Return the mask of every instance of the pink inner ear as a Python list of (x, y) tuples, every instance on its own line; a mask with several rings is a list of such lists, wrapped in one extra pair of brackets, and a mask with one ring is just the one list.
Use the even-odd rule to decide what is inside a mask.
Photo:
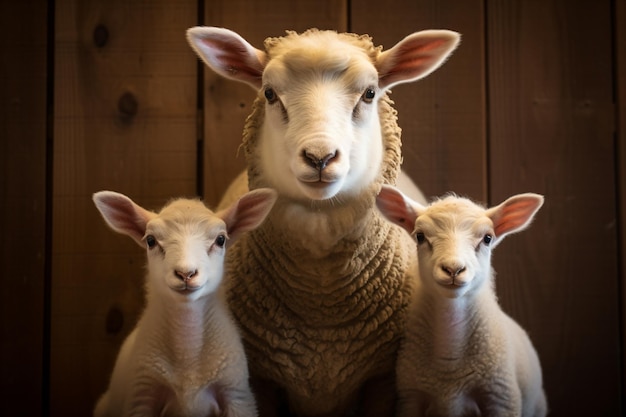
[(262, 223), (273, 206), (276, 199), (276, 194), (272, 191), (271, 193), (266, 190), (259, 189), (250, 192), (241, 197), (238, 201), (228, 208), (219, 213), (218, 216), (222, 217), (227, 226), (228, 233), (233, 241), (242, 233), (254, 229)]
[(242, 43), (235, 39), (228, 37), (217, 36), (208, 38), (200, 38), (201, 43), (212, 51), (212, 64), (219, 68), (230, 76), (238, 78), (243, 78), (248, 80), (257, 79), (262, 76), (263, 68), (255, 58), (257, 56), (251, 56), (249, 50)]
[(145, 232), (145, 229), (150, 213), (138, 206), (134, 205), (134, 203), (126, 197), (117, 194), (115, 195), (100, 195), (97, 205), (108, 224), (114, 229), (131, 237), (141, 245), (141, 240)]
[(458, 38), (448, 32), (443, 33), (432, 31), (428, 33), (419, 32), (404, 39), (384, 54), (378, 66), (381, 88), (389, 88), (398, 83), (414, 81), (426, 76), (437, 68), (451, 52), (458, 42)]
[(415, 226), (415, 221), (416, 215), (407, 205), (405, 200), (399, 193), (383, 188), (377, 198), (376, 203), (381, 212), (392, 222), (404, 228), (408, 233), (412, 233)]
[[(401, 45), (399, 49), (399, 56), (404, 57), (411, 60), (411, 56), (419, 56), (432, 57), (433, 54), (428, 54), (429, 51), (437, 50), (443, 46), (447, 43), (447, 41), (441, 40), (428, 40), (430, 41), (419, 40), (405, 45)], [(434, 51), (438, 52), (435, 56), (440, 57), (441, 51)]]
[(521, 199), (506, 203), (502, 210), (501, 214), (495, 221), (495, 232), (496, 236), (501, 236), (508, 233), (517, 231), (527, 226), (538, 207), (537, 201), (526, 199)]
[(429, 53), (429, 51), (437, 52), (437, 49), (445, 43), (444, 41), (432, 41), (424, 44), (412, 44), (401, 47), (398, 54), (398, 60), (388, 75), (399, 74), (405, 73), (409, 77), (419, 74), (426, 71), (440, 59), (440, 54)]

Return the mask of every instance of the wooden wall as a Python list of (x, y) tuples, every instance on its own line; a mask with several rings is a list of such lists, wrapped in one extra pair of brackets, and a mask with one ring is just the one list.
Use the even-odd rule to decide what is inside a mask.
[(126, 193), (146, 207), (157, 208), (172, 196), (201, 194), (214, 205), (232, 178), (244, 167), (243, 155), (236, 154), (243, 125), (255, 93), (250, 87), (222, 79), (200, 66), (184, 39), (184, 30), (199, 23), (229, 27), (260, 48), (265, 37), (316, 27), (369, 34), (387, 49), (412, 31), (428, 28), (451, 28), (464, 34), (460, 48), (442, 68), (421, 82), (396, 87), (393, 94), (403, 132), (404, 167), (430, 197), (452, 190), (494, 205), (514, 193), (532, 191), (546, 195), (546, 203), (530, 230), (508, 238), (493, 254), (501, 305), (527, 329), (541, 356), (552, 416), (620, 416), (624, 410), (624, 324), (626, 227), (626, 0), (570, 1), (415, 0), (394, 2), (393, 9), (381, 10), (374, 1), (240, 0), (90, 0), (0, 1), (0, 45), (4, 54), (0, 72), (0, 226), (3, 232), (0, 271), (0, 416), (86, 416), (105, 386), (120, 343), (133, 326), (142, 308), (143, 253), (131, 240), (106, 229), (91, 201), (91, 193), (105, 188)]
[[(48, 12), (45, 2), (28, 1), (14, 2), (0, 0), (0, 49), (2, 53), (0, 68), (0, 234), (0, 345), (0, 415), (29, 416), (40, 416), (44, 402), (44, 381), (47, 375), (45, 355), (46, 319), (44, 312), (48, 305), (46, 298), (46, 256), (49, 239), (49, 230), (46, 226), (49, 215), (47, 165), (47, 75), (49, 70), (47, 59)], [(22, 401), (15, 402), (16, 397), (26, 401), (25, 405)]]

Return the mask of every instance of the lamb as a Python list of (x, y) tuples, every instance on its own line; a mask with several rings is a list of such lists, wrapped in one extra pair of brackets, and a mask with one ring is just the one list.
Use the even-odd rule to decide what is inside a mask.
[(214, 213), (198, 199), (177, 199), (170, 202), (158, 213), (147, 211), (122, 194), (104, 190), (93, 195), (93, 201), (106, 222), (113, 230), (129, 236), (147, 250), (146, 307), (136, 327), (123, 343), (113, 371), (109, 387), (96, 404), (94, 417), (111, 416), (231, 416), (248, 417), (257, 416), (256, 404), (249, 385), (246, 359), (238, 330), (228, 309), (221, 283), (223, 274), (226, 242), (258, 226), (269, 212), (276, 198), (276, 192), (268, 189), (258, 189), (244, 195), (228, 209)]
[(197, 27), (187, 30), (189, 43), (210, 68), (222, 76), (248, 84), (259, 92), (245, 126), (242, 146), (248, 169), (231, 186), (221, 201), (230, 202), (235, 190), (272, 186), (280, 195), (265, 224), (238, 241), (227, 257), (227, 272), (233, 284), (229, 291), (229, 303), (242, 329), (254, 389), (258, 392), (260, 414), (269, 416), (285, 408), (294, 415), (393, 415), (395, 402), (394, 365), (411, 288), (409, 276), (416, 257), (410, 238), (399, 228), (386, 222), (375, 208), (375, 197), (382, 184), (394, 184), (409, 178), (401, 174), (401, 143), (396, 111), (387, 93), (396, 85), (421, 79), (437, 69), (458, 45), (459, 34), (445, 30), (428, 30), (411, 34), (386, 51), (374, 46), (369, 36), (314, 29), (300, 33), (288, 31), (286, 36), (266, 39), (265, 50), (256, 49), (236, 33), (223, 28)]
[(486, 209), (465, 198), (450, 196), (436, 201), (426, 207), (412, 200), (393, 187), (384, 185), (377, 199), (377, 206), (390, 221), (402, 227), (416, 239), (419, 265), (419, 284), (414, 292), (406, 328), (406, 338), (399, 352), (397, 364), (397, 384), (399, 393), (398, 416), (546, 416), (547, 402), (542, 386), (542, 374), (538, 356), (526, 332), (498, 306), (494, 286), (494, 273), (491, 267), (491, 251), (509, 234), (526, 229), (543, 203), (543, 196), (529, 193), (513, 196), (497, 206)]

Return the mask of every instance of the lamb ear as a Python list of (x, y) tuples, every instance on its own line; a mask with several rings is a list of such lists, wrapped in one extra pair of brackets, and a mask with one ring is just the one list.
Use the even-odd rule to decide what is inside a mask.
[(392, 87), (397, 84), (415, 81), (428, 75), (443, 64), (460, 42), (460, 34), (449, 30), (426, 30), (424, 31), (416, 32), (406, 37), (389, 50), (382, 52), (376, 63), (379, 76), (379, 87), (383, 89)]
[(260, 225), (266, 218), (274, 204), (277, 198), (277, 194), (274, 190), (267, 188), (261, 188), (249, 192), (244, 195), (229, 207), (217, 213), (218, 217), (222, 218), (226, 224), (228, 233), (232, 243), (236, 239), (243, 233), (254, 229)]
[(513, 196), (508, 199), (499, 205), (488, 209), (486, 214), (493, 221), (496, 238), (495, 244), (499, 243), (507, 234), (518, 232), (528, 227), (532, 221), (535, 215), (543, 204), (544, 200), (543, 196), (532, 193), (526, 193)]
[(415, 226), (415, 222), (419, 214), (423, 212), (425, 208), (405, 195), (395, 187), (388, 185), (383, 185), (380, 192), (376, 198), (376, 204), (381, 213), (391, 222), (400, 226), (406, 230), (409, 234), (413, 233)]
[(214, 27), (198, 27), (187, 29), (187, 39), (191, 47), (208, 66), (218, 74), (227, 78), (246, 83), (256, 90), (260, 89), (262, 85), (262, 74), (264, 69), (266, 56), (265, 52), (255, 48), (238, 34), (227, 29)]
[(136, 241), (140, 246), (144, 247), (143, 238), (145, 234), (147, 224), (152, 218), (157, 217), (155, 213), (146, 210), (135, 203), (129, 198), (122, 194), (110, 191), (101, 191), (93, 194), (93, 201), (107, 224), (114, 230), (122, 234), (128, 235)]

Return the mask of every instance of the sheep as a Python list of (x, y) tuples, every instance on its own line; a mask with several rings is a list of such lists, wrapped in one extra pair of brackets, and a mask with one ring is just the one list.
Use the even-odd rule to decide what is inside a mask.
[(228, 309), (221, 283), (223, 274), (226, 242), (260, 225), (276, 200), (276, 193), (269, 189), (258, 189), (244, 195), (228, 209), (214, 213), (198, 199), (175, 199), (156, 213), (144, 209), (125, 195), (110, 191), (96, 192), (92, 199), (105, 221), (113, 230), (129, 236), (147, 250), (146, 307), (135, 328), (124, 341), (115, 364), (108, 389), (99, 399), (94, 410), (94, 417), (115, 416), (229, 416), (248, 417), (257, 416), (256, 404), (249, 385), (247, 363), (238, 329)]
[(405, 229), (418, 242), (419, 284), (414, 291), (406, 327), (406, 337), (400, 349), (397, 362), (398, 416), (538, 416), (547, 415), (547, 402), (542, 386), (542, 373), (538, 356), (526, 332), (498, 304), (494, 287), (494, 273), (491, 266), (491, 251), (509, 234), (523, 230), (528, 226), (543, 203), (542, 195), (529, 193), (516, 195), (496, 206), (486, 209), (468, 199), (451, 195), (435, 201), (426, 207), (414, 201), (392, 186), (383, 186), (377, 198), (377, 206), (389, 220)]
[(421, 79), (439, 67), (459, 44), (459, 34), (445, 30), (429, 30), (411, 34), (383, 53), (368, 36), (314, 29), (299, 34), (289, 30), (285, 36), (265, 39), (265, 50), (256, 49), (237, 33), (218, 27), (194, 27), (186, 32), (190, 45), (210, 68), (224, 77), (249, 84), (258, 94), (245, 124), (242, 147), (247, 161), (246, 171), (233, 183), (220, 203), (232, 201), (234, 190), (272, 186), (278, 193), (278, 200), (264, 224), (235, 243), (227, 259), (227, 272), (233, 285), (229, 290), (229, 302), (242, 330), (253, 384), (262, 415), (274, 415), (279, 409), (301, 416), (334, 415), (358, 415), (393, 416), (395, 403), (394, 364), (411, 288), (409, 275), (416, 256), (401, 229), (386, 222), (375, 208), (375, 197), (382, 184), (408, 181), (401, 173), (401, 143), (396, 111), (387, 94), (392, 86)]

